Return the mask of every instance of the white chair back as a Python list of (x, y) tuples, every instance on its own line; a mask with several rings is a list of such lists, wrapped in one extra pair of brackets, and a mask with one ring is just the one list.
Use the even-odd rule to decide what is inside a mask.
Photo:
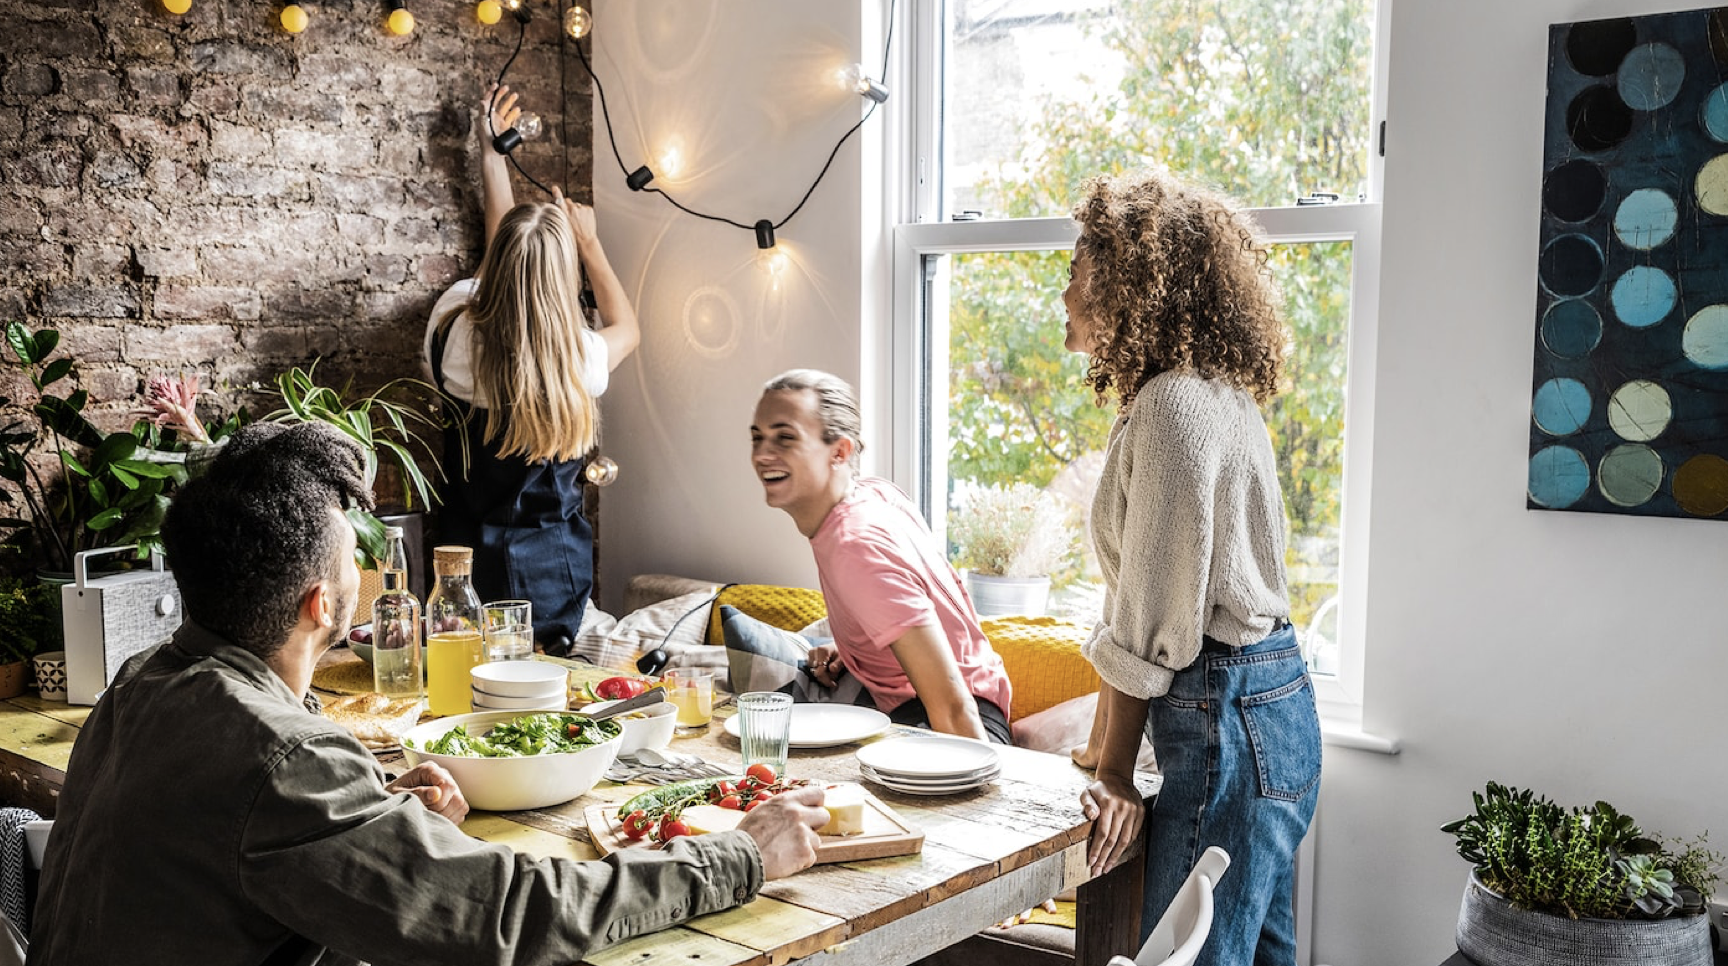
[(1213, 889), (1230, 864), (1230, 856), (1222, 849), (1213, 845), (1206, 850), (1134, 959), (1119, 955), (1111, 958), (1109, 966), (1192, 966), (1209, 934), (1214, 916)]

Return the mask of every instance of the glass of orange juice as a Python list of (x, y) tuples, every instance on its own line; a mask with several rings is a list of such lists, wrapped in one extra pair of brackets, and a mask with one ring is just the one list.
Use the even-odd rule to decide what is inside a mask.
[(693, 668), (667, 670), (662, 678), (669, 701), (677, 708), (675, 733), (683, 737), (705, 732), (712, 719), (714, 673), (711, 669)]

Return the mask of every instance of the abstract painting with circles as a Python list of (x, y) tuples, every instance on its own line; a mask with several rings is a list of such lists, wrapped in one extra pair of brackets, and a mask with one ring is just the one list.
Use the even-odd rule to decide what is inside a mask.
[(1728, 8), (1554, 25), (1550, 32), (1536, 338), (1527, 501), (1534, 508), (1728, 520)]

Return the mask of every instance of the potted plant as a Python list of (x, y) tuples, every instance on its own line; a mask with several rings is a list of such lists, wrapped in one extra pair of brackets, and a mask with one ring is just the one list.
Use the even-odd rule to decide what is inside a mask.
[[(316, 384), (313, 367), (294, 367), (277, 377), (276, 388), (283, 405), (263, 418), (278, 423), (326, 422), (361, 445), (366, 459), (366, 481), (372, 483), (384, 465), (399, 477), (403, 507), (412, 509), (416, 497), (426, 506), (437, 502), (435, 491), (415, 452), (419, 452), (440, 476), (443, 471), (423, 433), (442, 430), (444, 423), (432, 407), (445, 398), (439, 390), (422, 380), (407, 378), (393, 380), (372, 393), (350, 399), (351, 386), (340, 390)], [(371, 512), (350, 508), (347, 513), (356, 530), (362, 564), (370, 570), (387, 550), (383, 524)], [(460, 457), (466, 467), (468, 454), (464, 451)]]
[(6, 324), (4, 362), (25, 375), (36, 397), (17, 401), (0, 396), (0, 410), (12, 410), (14, 415), (0, 430), (0, 478), (12, 485), (0, 488), (0, 503), (21, 506), (29, 516), (0, 518), (0, 527), (15, 528), (11, 542), (41, 571), (69, 574), (76, 553), (107, 546), (138, 545), (140, 558), (160, 547), (158, 532), (172, 487), (186, 479), (185, 467), (142, 459), (151, 428), (141, 423), (126, 431), (101, 432), (84, 416), (89, 394), (80, 387), (60, 394), (75, 376), (74, 360), (55, 356), (60, 336), (53, 328), (32, 332), (18, 321)]
[(49, 649), (48, 645), (57, 638), (52, 622), (49, 595), (55, 591), (39, 581), (12, 576), (0, 575), (0, 698), (14, 697), (23, 693), (31, 676), (31, 658)]
[(1006, 485), (963, 485), (956, 488), (955, 505), (948, 522), (948, 538), (953, 547), (957, 565), (964, 568), (968, 592), (980, 616), (1011, 614), (1042, 615), (1047, 607), (1051, 575), (1065, 566), (1077, 547), (1075, 532), (1068, 526), (1065, 510), (1058, 499), (1025, 482)]
[(1704, 903), (1719, 875), (1722, 856), (1706, 848), (1702, 839), (1678, 846), (1644, 835), (1633, 819), (1602, 800), (1592, 806), (1564, 808), (1534, 793), (1489, 782), (1484, 793), (1474, 793), (1474, 812), (1442, 827), (1456, 838), (1458, 853), (1475, 866), (1466, 885), (1457, 932), (1458, 949), (1481, 966), (1536, 966), (1559, 962), (1587, 962), (1603, 966), (1709, 966), (1713, 962)]

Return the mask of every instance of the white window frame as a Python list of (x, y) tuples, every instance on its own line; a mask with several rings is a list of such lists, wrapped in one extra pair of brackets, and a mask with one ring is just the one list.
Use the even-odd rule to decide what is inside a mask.
[[(891, 321), (884, 351), (888, 442), (877, 468), (922, 502), (946, 489), (923, 474), (924, 426), (947, 424), (945, 393), (930, 393), (923, 372), (946, 372), (945, 342), (921, 331), (925, 256), (979, 252), (1068, 249), (1077, 237), (1077, 226), (1067, 217), (959, 222), (938, 220), (943, 19), (943, 0), (912, 0), (895, 26), (908, 41), (901, 63), (909, 78), (895, 142), (911, 147), (890, 164), (889, 219), (892, 224)], [(1363, 635), (1368, 593), (1367, 540), (1380, 270), (1382, 159), (1380, 150), (1370, 150), (1367, 199), (1359, 203), (1253, 209), (1251, 213), (1269, 244), (1346, 241), (1352, 244), (1351, 317), (1349, 321), (1340, 561), (1340, 673), (1315, 678), (1315, 686), (1330, 738), (1371, 750), (1396, 751), (1396, 743), (1360, 734), (1366, 642)], [(1383, 150), (1387, 64), (1386, 38), (1391, 0), (1377, 0), (1370, 123)], [(944, 468), (932, 465), (930, 475), (939, 477)]]

